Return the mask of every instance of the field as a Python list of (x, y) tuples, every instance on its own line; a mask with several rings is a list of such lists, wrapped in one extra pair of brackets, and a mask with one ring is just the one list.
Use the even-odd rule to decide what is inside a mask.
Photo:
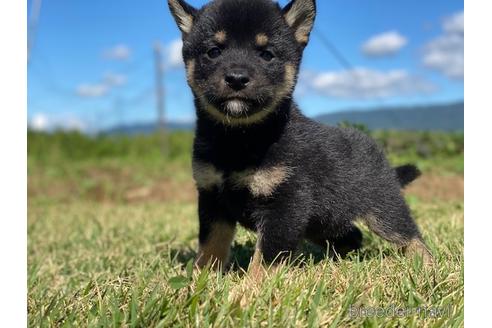
[(253, 252), (255, 235), (240, 229), (232, 250), (232, 269), (222, 275), (209, 270), (192, 271), (191, 266), (197, 247), (196, 195), (191, 175), (191, 133), (177, 132), (168, 135), (164, 144), (158, 135), (131, 137), (89, 137), (74, 133), (28, 133), (28, 302), (29, 326), (58, 327), (319, 327), (462, 327), (464, 318), (463, 247), (463, 134), (453, 134), (375, 131), (371, 133), (386, 150), (391, 161), (396, 164), (414, 161), (423, 171), (423, 176), (405, 191), (406, 199), (435, 257), (435, 266), (425, 269), (418, 260), (405, 258), (390, 245), (364, 229), (364, 248), (345, 259), (325, 257), (323, 250), (304, 244), (297, 264), (282, 266), (260, 285), (251, 285), (243, 273)]

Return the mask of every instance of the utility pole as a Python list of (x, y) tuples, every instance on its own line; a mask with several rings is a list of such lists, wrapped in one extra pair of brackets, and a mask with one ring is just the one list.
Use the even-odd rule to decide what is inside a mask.
[(114, 111), (117, 118), (117, 121), (116, 126), (120, 128), (123, 128), (124, 126), (124, 112), (123, 103), (121, 97), (122, 96), (117, 95), (114, 101)]
[(33, 0), (31, 6), (31, 11), (30, 16), (28, 20), (27, 51), (27, 53), (28, 63), (29, 63), (31, 55), (32, 50), (34, 46), (34, 42), (37, 30), (38, 23), (41, 9), (42, 1), (43, 0)]
[(158, 118), (158, 124), (159, 133), (161, 140), (161, 148), (164, 155), (168, 154), (167, 153), (167, 147), (165, 126), (164, 109), (164, 89), (163, 85), (164, 71), (162, 56), (162, 45), (158, 41), (154, 45), (155, 72), (155, 82), (156, 102)]

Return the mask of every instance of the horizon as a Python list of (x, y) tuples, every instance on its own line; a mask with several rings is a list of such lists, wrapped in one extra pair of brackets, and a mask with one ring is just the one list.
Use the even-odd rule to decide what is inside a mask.
[[(430, 107), (443, 107), (457, 105), (464, 105), (464, 100), (462, 99), (460, 100), (454, 100), (432, 103), (413, 104), (399, 105), (398, 104), (378, 107), (361, 107), (359, 108), (355, 107), (345, 108), (328, 112), (322, 112), (314, 116), (309, 116), (313, 119), (316, 120), (324, 116), (329, 115), (333, 115), (355, 113), (364, 113), (384, 111), (391, 110), (396, 110), (403, 111), (417, 109), (424, 109)], [(121, 125), (110, 126), (108, 130), (119, 127), (124, 126), (134, 126), (148, 124), (159, 124), (154, 119), (149, 121), (136, 121)], [(182, 121), (178, 120), (166, 120), (165, 123), (171, 125), (184, 125), (195, 124), (196, 120), (197, 119), (193, 118), (187, 121), (185, 120)]]
[[(383, 130), (387, 129), (401, 131), (414, 131), (447, 132), (455, 133), (464, 132), (464, 101), (446, 102), (423, 105), (393, 106), (374, 108), (365, 108), (361, 109), (354, 108), (338, 111), (326, 113), (322, 113), (311, 118), (314, 120), (321, 123), (334, 126), (347, 123), (370, 130)], [(110, 134), (137, 135), (158, 132), (160, 128), (159, 122), (153, 121), (143, 121), (141, 122), (131, 122), (126, 124), (111, 126), (103, 130), (95, 131), (96, 134)], [(166, 121), (164, 127), (165, 131), (186, 131), (193, 130), (196, 125), (196, 120), (188, 121)], [(435, 114), (442, 114), (442, 112), (436, 113), (438, 111), (447, 111), (446, 116), (447, 120), (443, 120)], [(427, 112), (424, 122), (422, 120), (422, 110)], [(380, 113), (389, 114), (383, 118)]]

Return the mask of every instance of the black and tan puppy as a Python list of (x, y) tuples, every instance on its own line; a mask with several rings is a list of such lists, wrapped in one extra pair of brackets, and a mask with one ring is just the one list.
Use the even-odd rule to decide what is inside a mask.
[(268, 263), (292, 254), (304, 238), (324, 247), (329, 243), (340, 249), (355, 249), (360, 247), (362, 236), (354, 221), (358, 219), (363, 220), (371, 230), (386, 240), (415, 251), (427, 260), (431, 259), (417, 227), (401, 194), (401, 187), (415, 179), (419, 172), (412, 165), (394, 169), (390, 167), (383, 153), (369, 137), (354, 130), (324, 126), (304, 116), (293, 101), (292, 97), (304, 48), (307, 44), (315, 18), (315, 0), (294, 0), (283, 8), (272, 0), (215, 0), (198, 10), (181, 0), (168, 0), (171, 11), (182, 33), (183, 41), (183, 56), (186, 66), (188, 82), (194, 95), (197, 115), (197, 124), (193, 155), (193, 173), (199, 192), (200, 249), (197, 263), (200, 267), (211, 261), (226, 264), (237, 223), (258, 233), (256, 258), (262, 258)]

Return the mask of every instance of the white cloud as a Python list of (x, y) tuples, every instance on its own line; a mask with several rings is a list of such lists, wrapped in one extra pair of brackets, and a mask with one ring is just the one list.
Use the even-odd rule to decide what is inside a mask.
[(104, 75), (103, 80), (106, 85), (111, 87), (114, 86), (121, 86), (127, 83), (127, 76), (122, 74), (118, 74), (109, 72)]
[(76, 94), (81, 97), (90, 98), (96, 98), (106, 96), (113, 88), (121, 86), (127, 83), (127, 76), (122, 74), (118, 74), (109, 72), (105, 73), (101, 82), (92, 84), (88, 83), (84, 83), (79, 85), (76, 89)]
[(330, 72), (321, 72), (317, 73), (309, 72), (301, 74), (301, 82), (315, 92), (325, 95), (333, 97), (352, 99), (360, 99), (383, 98), (394, 96), (425, 93), (430, 93), (436, 88), (430, 83), (418, 77), (410, 75), (406, 70), (399, 70), (381, 71), (358, 67), (351, 70), (347, 70)]
[(72, 115), (63, 114), (59, 115), (56, 114), (48, 115), (44, 113), (36, 113), (30, 120), (27, 125), (32, 129), (38, 131), (51, 131), (55, 130), (74, 131), (87, 131), (87, 125), (79, 118)]
[(47, 130), (48, 126), (48, 119), (46, 115), (41, 113), (39, 113), (34, 115), (29, 124), (32, 129), (38, 131), (43, 131)]
[(107, 84), (103, 83), (100, 83), (96, 84), (83, 84), (79, 85), (76, 89), (76, 92), (80, 97), (95, 98), (104, 96), (108, 93), (110, 89)]
[(105, 50), (104, 49), (103, 56), (104, 58), (112, 60), (127, 60), (130, 58), (131, 54), (131, 50), (127, 45), (123, 44), (119, 44), (119, 45), (114, 46)]
[(433, 40), (426, 45), (424, 49), (423, 64), (427, 67), (438, 71), (450, 78), (457, 79), (463, 79), (464, 75), (464, 40), (462, 36), (451, 34), (447, 34)]
[(165, 70), (179, 68), (183, 68), (184, 64), (182, 56), (182, 51), (183, 43), (181, 39), (174, 39), (169, 43), (163, 46), (159, 43), (154, 46), (161, 48), (163, 55), (163, 60), (162, 69)]
[(178, 68), (183, 66), (184, 65), (182, 57), (182, 48), (183, 44), (181, 39), (175, 39), (177, 40), (173, 40), (170, 44), (166, 46), (165, 51), (166, 60), (165, 66), (171, 68)]
[(376, 35), (367, 40), (362, 46), (362, 50), (365, 55), (378, 57), (383, 56), (392, 55), (396, 53), (403, 47), (407, 44), (407, 39), (398, 32), (396, 31), (389, 31), (384, 33)]
[(445, 19), (442, 26), (444, 33), (440, 36), (427, 43), (424, 47), (422, 61), (425, 67), (438, 71), (451, 79), (464, 79), (464, 16), (462, 11), (461, 13), (457, 13)]
[(455, 14), (444, 19), (443, 26), (444, 31), (448, 32), (449, 33), (458, 33), (463, 34), (464, 32), (464, 11), (456, 13)]

